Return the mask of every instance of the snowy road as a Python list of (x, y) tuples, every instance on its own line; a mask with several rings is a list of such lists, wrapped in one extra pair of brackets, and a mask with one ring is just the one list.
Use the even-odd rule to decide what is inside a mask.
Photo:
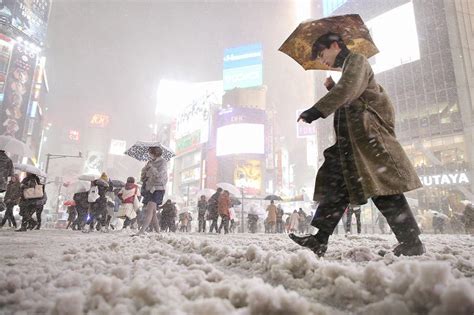
[(79, 232), (59, 230), (50, 230), (16, 233), (5, 229), (0, 231), (1, 266), (0, 275), (0, 313), (10, 314), (21, 311), (31, 314), (82, 314), (88, 312), (92, 314), (266, 314), (474, 314), (474, 237), (463, 235), (423, 235), (428, 254), (417, 258), (399, 258), (389, 254), (382, 258), (376, 254), (379, 249), (389, 249), (396, 242), (392, 235), (371, 235), (346, 237), (334, 235), (325, 258), (319, 259), (309, 251), (300, 248), (289, 240), (286, 235), (248, 235), (151, 234), (145, 237), (131, 238), (129, 232), (84, 234)]

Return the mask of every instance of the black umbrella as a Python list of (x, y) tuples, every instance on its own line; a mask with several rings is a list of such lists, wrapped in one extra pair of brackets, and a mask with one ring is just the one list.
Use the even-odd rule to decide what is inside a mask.
[(119, 180), (111, 180), (112, 186), (115, 188), (121, 188), (125, 186), (125, 183), (123, 181)]
[(275, 200), (280, 201), (284, 200), (279, 196), (275, 195), (269, 195), (265, 197), (264, 200), (269, 200), (273, 201)]
[(232, 206), (241, 205), (241, 201), (238, 199), (233, 197), (229, 198), (231, 199), (231, 202)]

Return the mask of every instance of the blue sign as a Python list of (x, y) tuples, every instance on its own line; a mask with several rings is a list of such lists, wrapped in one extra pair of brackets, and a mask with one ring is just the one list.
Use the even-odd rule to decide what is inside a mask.
[(224, 90), (230, 90), (234, 88), (243, 88), (259, 86), (263, 84), (262, 48), (262, 44), (254, 44), (226, 49), (224, 54), (223, 73), (223, 80)]
[(324, 17), (328, 16), (333, 12), (336, 10), (345, 3), (348, 1), (346, 0), (323, 0), (323, 13)]

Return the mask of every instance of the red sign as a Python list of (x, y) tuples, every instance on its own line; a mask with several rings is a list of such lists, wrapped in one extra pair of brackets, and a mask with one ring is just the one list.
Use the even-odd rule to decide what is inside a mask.
[(69, 130), (69, 134), (68, 136), (69, 140), (75, 141), (79, 141), (80, 139), (80, 135), (79, 131), (75, 130)]
[(110, 120), (108, 115), (100, 114), (94, 114), (91, 119), (90, 122), (91, 125), (95, 127), (106, 128), (104, 127), (108, 126)]

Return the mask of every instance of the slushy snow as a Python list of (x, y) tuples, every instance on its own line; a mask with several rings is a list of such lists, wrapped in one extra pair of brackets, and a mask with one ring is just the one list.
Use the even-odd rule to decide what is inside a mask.
[[(224, 235), (163, 233), (131, 238), (129, 232), (83, 234), (79, 232), (60, 230), (46, 230), (17, 233), (5, 229), (0, 231), (1, 260), (0, 281), (0, 313), (55, 314), (192, 314), (197, 315), (220, 314), (279, 314), (283, 315), (310, 314), (474, 314), (474, 237), (466, 235), (421, 235), (428, 253), (420, 257), (395, 257), (390, 251), (396, 240), (391, 235), (331, 236), (328, 252), (324, 258), (317, 258), (313, 253), (294, 244), (285, 234), (236, 234)], [(376, 254), (382, 249), (390, 252), (384, 258)]]

